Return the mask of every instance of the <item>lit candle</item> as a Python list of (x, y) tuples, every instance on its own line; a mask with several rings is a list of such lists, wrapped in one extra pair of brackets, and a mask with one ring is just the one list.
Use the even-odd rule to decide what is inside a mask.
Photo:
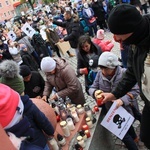
[(88, 130), (89, 129), (88, 124), (87, 126), (86, 124), (82, 126), (83, 131), (84, 130)]
[(89, 128), (92, 128), (93, 126), (93, 124), (90, 118), (91, 117), (87, 117), (86, 120), (86, 122)]

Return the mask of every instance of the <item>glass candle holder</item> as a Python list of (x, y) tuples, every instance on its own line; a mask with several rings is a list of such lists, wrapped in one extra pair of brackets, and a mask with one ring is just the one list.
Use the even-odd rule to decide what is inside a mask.
[(72, 118), (67, 118), (66, 120), (68, 128), (71, 130), (74, 130), (75, 128)]
[(89, 130), (88, 124), (87, 126), (86, 124), (82, 126), (82, 130)]

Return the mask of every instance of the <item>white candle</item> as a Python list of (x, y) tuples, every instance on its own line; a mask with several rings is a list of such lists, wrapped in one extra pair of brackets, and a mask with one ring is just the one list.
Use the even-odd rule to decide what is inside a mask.
[(75, 122), (79, 122), (79, 118), (76, 112), (77, 111), (73, 111), (72, 113), (73, 119), (74, 117)]
[(67, 125), (70, 130), (74, 130), (75, 128), (74, 124), (72, 120), (72, 118), (67, 118), (66, 121), (67, 121)]

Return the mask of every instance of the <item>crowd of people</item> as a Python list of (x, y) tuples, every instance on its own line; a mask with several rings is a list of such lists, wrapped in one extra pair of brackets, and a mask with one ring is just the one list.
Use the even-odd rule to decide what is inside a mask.
[[(23, 16), (22, 19), (12, 25), (12, 29), (16, 36), (16, 40), (11, 40), (8, 35), (10, 30), (5, 26), (0, 29), (0, 99), (0, 109), (8, 109), (7, 104), (12, 105), (12, 100), (14, 100), (14, 107), (11, 107), (12, 114), (11, 118), (6, 115), (0, 114), (0, 123), (9, 136), (11, 131), (16, 137), (30, 136), (22, 146), (27, 147), (32, 147), (36, 149), (48, 150), (47, 139), (43, 131), (48, 135), (53, 136), (54, 132), (54, 128), (45, 116), (32, 102), (29, 98), (35, 98), (46, 101), (56, 101), (63, 97), (64, 101), (67, 95), (71, 100), (71, 103), (84, 105), (86, 102), (81, 84), (78, 78), (83, 75), (85, 78), (85, 92), (94, 99), (98, 99), (97, 90), (103, 90), (100, 94), (103, 98), (102, 108), (108, 111), (114, 100), (118, 103), (116, 107), (122, 106), (136, 119), (141, 123), (141, 128), (140, 137), (136, 134), (132, 125), (122, 140), (126, 146), (128, 150), (138, 150), (136, 143), (139, 139), (144, 142), (146, 147), (150, 149), (149, 134), (149, 109), (150, 105), (149, 100), (149, 73), (148, 69), (149, 65), (148, 57), (149, 49), (149, 15), (143, 16), (138, 8), (142, 11), (142, 5), (146, 14), (147, 12), (143, 4), (134, 6), (130, 4), (113, 4), (114, 2), (92, 0), (92, 3), (79, 1), (73, 4), (69, 3), (62, 7), (54, 6), (50, 12), (41, 11), (37, 14)], [(72, 54), (68, 49), (67, 53), (69, 57), (76, 57), (77, 62), (76, 67), (76, 72), (72, 66), (63, 57), (57, 45), (58, 42), (68, 41), (75, 54)], [(120, 67), (119, 57), (112, 53), (111, 50), (114, 46), (115, 40), (124, 48), (125, 54), (122, 54), (126, 59)], [(27, 36), (21, 29), (26, 22), (36, 31), (32, 37)], [(139, 111), (137, 100), (139, 93), (145, 103), (145, 106), (142, 115)], [(114, 42), (105, 40), (105, 32), (110, 31), (114, 34)], [(41, 72), (45, 73), (45, 80), (40, 73)], [(24, 129), (20, 126), (25, 123)], [(18, 128), (18, 132), (14, 129)], [(56, 57), (54, 52), (56, 52)]]

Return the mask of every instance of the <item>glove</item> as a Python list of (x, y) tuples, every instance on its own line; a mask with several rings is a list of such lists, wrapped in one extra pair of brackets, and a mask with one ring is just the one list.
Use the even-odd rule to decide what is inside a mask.
[(86, 68), (81, 68), (80, 70), (80, 74), (84, 74), (87, 75), (88, 73), (88, 69)]

